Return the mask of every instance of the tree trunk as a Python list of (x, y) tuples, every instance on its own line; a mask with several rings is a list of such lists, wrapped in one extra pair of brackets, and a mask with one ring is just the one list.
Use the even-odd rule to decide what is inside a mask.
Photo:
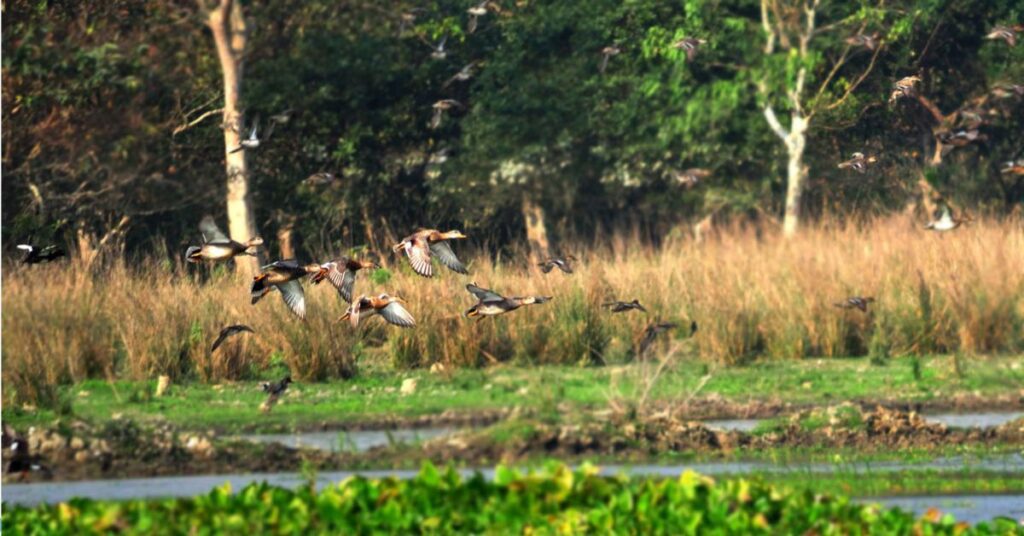
[(801, 200), (805, 185), (808, 169), (804, 166), (803, 157), (806, 145), (806, 132), (808, 122), (805, 118), (794, 113), (792, 117), (790, 130), (786, 144), (788, 158), (787, 173), (787, 188), (783, 227), (783, 235), (788, 238), (795, 235), (800, 223), (801, 209)]
[(281, 219), (277, 235), (279, 251), (281, 259), (295, 259), (294, 236), (294, 230), (295, 220), (294, 216), (289, 216)]
[[(218, 6), (209, 11), (207, 23), (213, 34), (222, 71), (224, 98), (223, 125), (227, 179), (227, 192), (226, 197), (229, 234), (232, 239), (244, 243), (257, 235), (254, 214), (250, 192), (250, 180), (245, 150), (230, 153), (231, 149), (238, 146), (245, 126), (243, 112), (238, 108), (242, 81), (242, 59), (247, 39), (247, 30), (241, 6), (231, 0), (220, 0)], [(263, 260), (262, 255), (256, 257), (240, 256), (235, 259), (237, 270), (246, 275), (254, 274)]]
[(528, 195), (524, 195), (522, 203), (522, 208), (530, 254), (531, 262), (538, 262), (541, 258), (546, 257), (549, 253), (549, 243), (544, 218), (544, 213), (541, 206), (533, 202)]

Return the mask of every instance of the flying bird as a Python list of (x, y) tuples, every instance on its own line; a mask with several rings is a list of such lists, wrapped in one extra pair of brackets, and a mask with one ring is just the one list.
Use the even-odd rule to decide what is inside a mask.
[(917, 93), (916, 85), (922, 80), (916, 76), (909, 76), (900, 79), (894, 83), (892, 92), (889, 99), (890, 103), (894, 102), (898, 99), (904, 97), (915, 97)]
[(1024, 175), (1024, 159), (1019, 159), (1015, 161), (1008, 161), (1003, 163), (1000, 169), (1001, 174), (1009, 174)]
[(480, 4), (470, 7), (467, 11), (469, 18), (467, 32), (470, 34), (474, 33), (478, 26), (478, 18), (485, 16), (488, 12), (488, 5), (490, 4), (490, 0), (483, 0)]
[(686, 37), (676, 41), (671, 44), (671, 47), (676, 49), (685, 51), (686, 55), (688, 61), (693, 61), (700, 47), (708, 42), (703, 39), (690, 37)]
[(460, 108), (464, 107), (461, 103), (453, 99), (443, 99), (436, 102), (432, 105), (433, 111), (433, 115), (429, 125), (430, 129), (435, 129), (439, 127), (443, 119), (444, 114), (448, 111), (456, 107)]
[(944, 205), (942, 208), (936, 211), (935, 218), (925, 226), (925, 229), (941, 232), (951, 231), (972, 220), (969, 216), (959, 217), (954, 216), (952, 211), (948, 205)]
[(610, 58), (621, 53), (621, 49), (617, 45), (605, 46), (601, 51), (602, 59), (599, 69), (599, 72), (603, 74), (606, 70)]
[(465, 312), (465, 317), (477, 317), (479, 321), (488, 316), (492, 317), (512, 311), (526, 305), (542, 304), (553, 299), (549, 296), (505, 297), (491, 290), (483, 288), (471, 283), (465, 287), (479, 301)]
[(849, 160), (842, 162), (836, 166), (840, 169), (852, 169), (862, 174), (865, 173), (869, 164), (873, 164), (877, 162), (877, 158), (874, 156), (866, 156), (860, 152), (854, 152)]
[(464, 234), (457, 230), (442, 232), (435, 229), (420, 229), (393, 246), (393, 252), (405, 252), (413, 271), (425, 277), (432, 277), (433, 271), (431, 260), (433, 255), (437, 256), (443, 265), (460, 274), (469, 274), (468, 270), (456, 256), (448, 242), (450, 240), (468, 238)]
[(633, 310), (637, 310), (645, 312), (648, 312), (646, 308), (640, 304), (639, 299), (635, 299), (631, 302), (619, 301), (614, 301), (603, 303), (602, 306), (610, 308), (612, 313), (616, 313), (627, 312)]
[(186, 260), (191, 263), (197, 263), (203, 261), (222, 262), (240, 255), (255, 255), (248, 250), (264, 244), (260, 237), (255, 237), (243, 243), (231, 239), (221, 231), (211, 216), (206, 216), (200, 222), (199, 226), (203, 239), (203, 244), (199, 246), (190, 246), (186, 252)]
[(442, 84), (442, 89), (446, 88), (454, 82), (464, 82), (469, 80), (474, 76), (477, 63), (477, 61), (472, 61), (464, 66), (454, 75)]
[(1014, 47), (1016, 42), (1017, 33), (1024, 31), (1024, 25), (1016, 25), (1010, 26), (1000, 25), (994, 27), (984, 38), (992, 40), (999, 39), (1004, 40), (1009, 46)]
[(257, 136), (258, 128), (258, 117), (254, 122), (248, 138), (242, 139), (239, 143), (239, 145), (229, 150), (229, 155), (243, 150), (259, 148), (260, 142)]
[(261, 387), (262, 391), (268, 394), (268, 398), (261, 406), (261, 411), (265, 412), (269, 412), (279, 399), (284, 393), (292, 382), (290, 375), (277, 382), (262, 382)]
[(447, 36), (444, 36), (436, 45), (432, 46), (431, 58), (435, 60), (443, 60), (447, 58), (447, 53), (445, 47)]
[(702, 168), (690, 168), (685, 170), (674, 172), (673, 174), (676, 180), (687, 188), (692, 188), (698, 185), (700, 181), (710, 177), (712, 173), (710, 170)]
[(326, 279), (335, 287), (342, 298), (347, 303), (352, 302), (353, 290), (358, 270), (380, 268), (377, 264), (371, 261), (343, 258), (321, 264), (318, 272), (312, 275), (311, 281), (316, 285)]
[(863, 312), (867, 312), (870, 303), (874, 302), (876, 298), (870, 297), (852, 296), (841, 302), (835, 303), (834, 306), (845, 309), (849, 309), (856, 308)]
[(546, 274), (551, 272), (556, 267), (564, 273), (569, 274), (573, 274), (573, 269), (570, 262), (574, 262), (578, 259), (571, 255), (567, 255), (564, 257), (551, 257), (538, 264), (542, 272)]
[(354, 329), (361, 320), (376, 314), (383, 318), (387, 323), (404, 328), (413, 328), (416, 324), (415, 319), (403, 305), (404, 301), (402, 298), (390, 296), (386, 294), (381, 294), (376, 297), (362, 295), (352, 302), (350, 306), (339, 320), (341, 321), (348, 320)]
[(302, 181), (305, 184), (312, 186), (321, 186), (330, 184), (336, 180), (336, 176), (329, 172), (320, 171), (312, 174)]
[(20, 244), (15, 247), (20, 250), (28, 252), (22, 260), (22, 264), (38, 264), (44, 262), (50, 262), (62, 257), (66, 256), (65, 252), (61, 249), (54, 245), (45, 246), (40, 248), (29, 244)]
[(303, 265), (294, 260), (280, 260), (260, 268), (262, 273), (254, 277), (251, 292), (252, 303), (255, 304), (268, 293), (270, 287), (276, 287), (281, 293), (283, 300), (292, 312), (301, 319), (305, 319), (305, 302), (303, 289), (299, 279), (306, 275), (320, 272), (322, 266), (316, 263)]
[(223, 328), (220, 332), (217, 338), (213, 344), (210, 351), (213, 352), (229, 337), (233, 335), (245, 332), (256, 333), (250, 326), (238, 324), (239, 325), (230, 325)]
[(879, 33), (873, 33), (870, 35), (859, 33), (845, 39), (846, 43), (854, 47), (863, 47), (871, 51), (877, 50), (879, 42)]

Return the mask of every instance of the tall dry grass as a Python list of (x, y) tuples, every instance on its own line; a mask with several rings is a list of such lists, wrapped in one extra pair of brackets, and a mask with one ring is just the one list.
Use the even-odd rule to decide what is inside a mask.
[[(980, 221), (952, 233), (933, 234), (906, 220), (893, 217), (857, 227), (828, 225), (805, 229), (797, 238), (787, 241), (773, 234), (735, 228), (700, 244), (684, 241), (655, 250), (621, 235), (591, 251), (576, 251), (581, 258), (574, 275), (543, 274), (522, 262), (491, 262), (486, 255), (471, 255), (463, 243), (454, 247), (472, 262), (470, 278), (442, 270), (440, 277), (424, 280), (393, 258), (389, 281), (378, 285), (361, 276), (357, 292), (388, 292), (404, 296), (420, 325), (413, 331), (387, 327), (375, 319), (357, 333), (337, 321), (345, 306), (329, 285), (307, 286), (307, 322), (294, 320), (275, 294), (254, 307), (248, 303), (247, 283), (224, 270), (209, 271), (154, 261), (131, 267), (118, 263), (95, 275), (83, 274), (76, 265), (10, 266), (3, 273), (3, 379), (8, 395), (24, 401), (47, 400), (57, 385), (89, 377), (151, 378), (161, 373), (208, 382), (245, 378), (281, 359), (297, 378), (312, 380), (351, 375), (361, 352), (383, 354), (398, 368), (425, 366), (438, 362), (451, 366), (482, 366), (492, 362), (596, 364), (629, 360), (637, 335), (651, 318), (698, 321), (700, 330), (695, 342), (703, 359), (729, 365), (759, 359), (917, 354), (940, 352), (988, 353), (1020, 351), (1024, 346), (1024, 232), (1021, 221)], [(474, 302), (463, 286), (470, 280), (509, 295), (543, 294), (556, 297), (551, 303), (526, 307), (498, 319), (468, 320), (461, 313)], [(208, 348), (222, 326), (232, 323), (249, 323), (258, 334), (235, 338), (211, 356)], [(651, 311), (650, 317), (636, 313), (612, 315), (599, 306), (608, 299), (640, 299)], [(854, 294), (876, 297), (870, 314), (836, 308), (832, 304)]]

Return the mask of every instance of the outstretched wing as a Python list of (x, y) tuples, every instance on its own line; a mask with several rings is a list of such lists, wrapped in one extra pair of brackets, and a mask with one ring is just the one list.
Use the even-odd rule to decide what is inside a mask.
[(441, 263), (453, 271), (462, 274), (469, 274), (468, 270), (455, 255), (447, 241), (441, 241), (430, 244), (430, 249), (433, 254), (437, 256)]
[(18, 250), (19, 249), (30, 253), (34, 250), (33, 246), (26, 244), (20, 244), (16, 246)]
[(505, 298), (497, 293), (491, 290), (480, 287), (472, 283), (466, 285), (466, 289), (480, 301), (491, 300), (501, 300)]
[(405, 243), (404, 248), (405, 252), (409, 259), (410, 264), (414, 271), (420, 275), (427, 277), (432, 277), (431, 252), (431, 248), (427, 248), (423, 242), (418, 240), (410, 240)]
[(217, 349), (230, 334), (230, 329), (226, 328), (219, 333), (219, 335), (213, 344), (210, 351), (213, 352)]
[(216, 224), (212, 216), (207, 215), (203, 217), (199, 224), (199, 228), (206, 242), (224, 242), (229, 241), (229, 237), (221, 231), (221, 230)]
[(306, 312), (304, 294), (301, 284), (298, 280), (292, 280), (277, 286), (281, 293), (283, 300), (295, 315), (304, 320)]
[(339, 260), (327, 263), (327, 278), (330, 282), (337, 290), (342, 298), (346, 303), (350, 303), (352, 299), (356, 274), (351, 270), (345, 269), (346, 259)]
[(415, 320), (409, 312), (399, 302), (392, 302), (378, 311), (381, 317), (389, 323), (400, 327), (409, 328), (415, 326)]

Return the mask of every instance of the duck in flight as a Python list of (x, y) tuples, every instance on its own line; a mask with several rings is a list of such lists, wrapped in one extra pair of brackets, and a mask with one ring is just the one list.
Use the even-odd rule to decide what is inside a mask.
[(269, 412), (279, 399), (285, 392), (290, 384), (293, 383), (289, 374), (281, 380), (276, 382), (262, 382), (261, 387), (262, 391), (268, 394), (268, 398), (261, 406), (261, 410), (265, 413)]
[(305, 275), (319, 273), (321, 269), (321, 265), (317, 263), (302, 265), (293, 259), (276, 261), (261, 268), (262, 273), (254, 277), (251, 292), (252, 304), (256, 303), (269, 292), (271, 287), (276, 287), (280, 292), (285, 303), (293, 313), (301, 319), (305, 319), (306, 309), (303, 289), (299, 279)]
[(635, 299), (630, 302), (622, 301), (614, 301), (603, 303), (602, 306), (610, 309), (612, 313), (620, 313), (634, 310), (638, 310), (647, 313), (647, 309), (641, 304), (638, 299)]
[(935, 219), (926, 225), (925, 229), (941, 232), (945, 232), (953, 230), (972, 220), (969, 216), (959, 217), (955, 217), (949, 205), (944, 205), (942, 208), (936, 211)]
[(455, 239), (466, 239), (466, 235), (457, 230), (442, 232), (435, 229), (420, 229), (393, 246), (393, 252), (404, 252), (408, 259), (410, 265), (415, 272), (425, 277), (433, 277), (432, 256), (436, 255), (443, 265), (460, 274), (469, 274), (468, 270), (451, 249), (449, 241)]
[(837, 167), (840, 169), (852, 169), (862, 174), (866, 172), (868, 166), (877, 162), (877, 158), (874, 156), (866, 156), (860, 152), (854, 152), (849, 160), (839, 163)]
[(574, 262), (578, 259), (571, 255), (567, 255), (564, 257), (551, 257), (538, 264), (542, 272), (546, 274), (551, 272), (556, 267), (564, 273), (569, 274), (573, 274), (573, 269), (570, 262)]
[(841, 302), (835, 303), (833, 306), (845, 309), (851, 309), (856, 308), (863, 312), (867, 312), (870, 304), (876, 300), (872, 297), (852, 296)]
[(257, 136), (258, 128), (258, 117), (254, 122), (254, 123), (247, 138), (240, 140), (239, 145), (229, 150), (229, 155), (243, 150), (254, 149), (258, 148), (260, 144), (260, 140)]
[(403, 298), (391, 296), (387, 294), (381, 294), (375, 297), (362, 295), (352, 302), (350, 306), (339, 320), (343, 321), (348, 320), (353, 328), (358, 327), (361, 320), (377, 314), (389, 324), (404, 328), (413, 328), (416, 324), (415, 319), (403, 305)]
[(221, 330), (217, 338), (210, 349), (211, 353), (215, 351), (228, 337), (245, 332), (256, 333), (253, 329), (246, 325), (238, 324), (236, 325), (231, 325), (227, 326)]
[(347, 303), (352, 302), (353, 291), (357, 273), (363, 269), (375, 269), (380, 267), (373, 261), (352, 259), (344, 257), (340, 259), (321, 264), (318, 272), (312, 275), (311, 280), (316, 285), (326, 279), (336, 288), (343, 300)]
[(686, 55), (688, 61), (693, 61), (700, 47), (708, 42), (703, 39), (691, 37), (686, 37), (676, 41), (671, 44), (671, 47), (676, 49), (685, 51)]
[(526, 305), (542, 304), (552, 300), (551, 296), (505, 297), (491, 290), (480, 287), (470, 282), (465, 288), (479, 301), (465, 312), (466, 317), (477, 317), (479, 321), (485, 317), (491, 317), (510, 312)]
[(45, 262), (51, 262), (66, 255), (63, 250), (54, 245), (50, 245), (43, 247), (37, 247), (30, 244), (17, 244), (17, 249), (28, 252), (22, 260), (22, 264), (37, 264)]
[(199, 226), (203, 239), (203, 245), (189, 247), (186, 252), (186, 260), (191, 263), (197, 263), (203, 261), (222, 262), (240, 255), (255, 255), (248, 250), (263, 245), (263, 240), (257, 236), (242, 243), (232, 240), (220, 230), (211, 216), (206, 216), (200, 222)]

